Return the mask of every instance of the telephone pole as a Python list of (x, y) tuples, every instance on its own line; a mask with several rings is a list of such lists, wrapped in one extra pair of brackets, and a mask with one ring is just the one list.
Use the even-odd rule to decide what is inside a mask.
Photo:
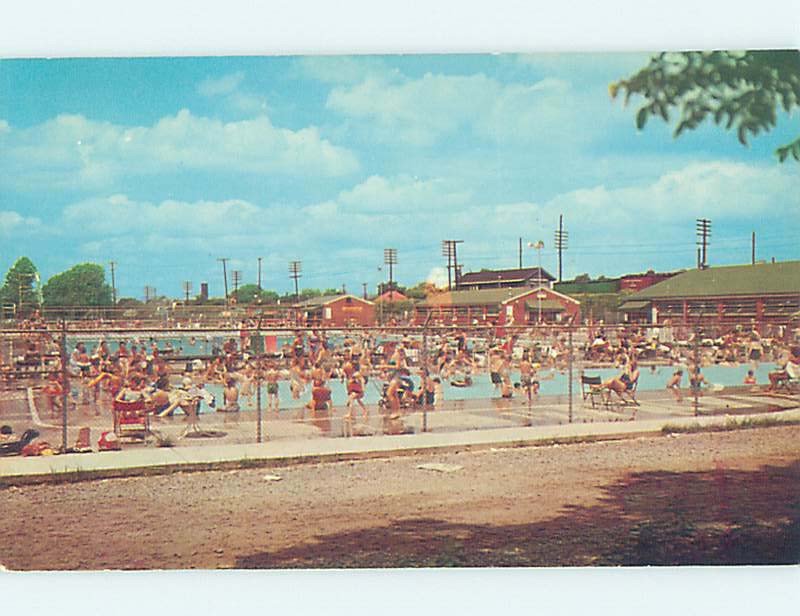
[(218, 258), (217, 261), (221, 262), (223, 267), (224, 289), (226, 306), (228, 302), (228, 287), (227, 272), (226, 265), (229, 258)]
[(711, 220), (703, 218), (696, 219), (696, 227), (697, 245), (701, 248), (700, 269), (704, 269), (708, 266), (707, 253), (707, 249), (711, 232)]
[(117, 294), (115, 280), (115, 272), (116, 262), (112, 260), (110, 263), (111, 276), (112, 286), (112, 297), (113, 305), (117, 305)]
[(185, 281), (181, 284), (184, 292), (185, 298), (185, 303), (188, 305), (190, 295), (192, 291), (192, 282), (190, 281)]
[(258, 257), (257, 259), (258, 263), (258, 272), (257, 285), (259, 290), (262, 290), (262, 257)]
[(562, 282), (562, 251), (567, 249), (568, 237), (568, 232), (563, 230), (563, 213), (559, 217), (559, 227), (555, 233), (555, 246), (557, 250), (558, 258), (558, 281)]
[[(459, 243), (463, 243), (463, 240), (442, 240), (442, 254), (448, 258), (448, 290), (452, 290), (453, 286), (452, 278), (455, 278), (455, 288), (458, 289), (459, 276), (460, 272), (457, 259), (457, 246)], [(455, 274), (451, 278), (451, 270)]]
[(523, 240), (520, 236), (519, 240), (518, 251), (518, 268), (521, 270), (523, 267)]
[(299, 297), (298, 282), (299, 277), (301, 277), (302, 265), (301, 261), (291, 261), (289, 264), (289, 277), (294, 280), (295, 296), (295, 303), (297, 302)]
[(363, 292), (363, 299), (365, 299), (365, 301), (368, 297), (367, 290), (367, 284), (365, 281), (363, 284), (362, 282)]
[(393, 248), (384, 248), (384, 264), (389, 265), (389, 291), (391, 292), (394, 286), (393, 277), (393, 266), (397, 264), (397, 249)]
[[(239, 285), (242, 279), (242, 272), (238, 270), (234, 270), (232, 273), (232, 281), (234, 289), (234, 296), (238, 295), (237, 294)], [(238, 296), (237, 299), (238, 302)]]
[(147, 303), (156, 297), (156, 288), (148, 285), (144, 287), (145, 303)]
[(756, 235), (755, 231), (752, 232), (751, 243), (751, 264), (755, 265), (756, 259)]

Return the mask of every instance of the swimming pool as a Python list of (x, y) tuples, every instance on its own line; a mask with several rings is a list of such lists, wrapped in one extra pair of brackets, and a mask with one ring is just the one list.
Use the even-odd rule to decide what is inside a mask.
[[(473, 385), (469, 387), (454, 387), (444, 380), (442, 384), (444, 400), (466, 400), (485, 399), (499, 396), (491, 382), (488, 374), (482, 373), (473, 376)], [(638, 387), (640, 391), (663, 390), (675, 370), (682, 367), (684, 374), (681, 386), (688, 389), (688, 371), (687, 366), (675, 366), (641, 367)], [(751, 367), (747, 365), (733, 366), (714, 365), (702, 368), (702, 372), (709, 383), (725, 386), (740, 386), (746, 374)], [(539, 375), (541, 395), (568, 395), (568, 379), (566, 374), (555, 371), (541, 371)], [(288, 381), (279, 381), (280, 409), (301, 408), (310, 398), (310, 386), (306, 388), (298, 401), (291, 398)], [(338, 380), (332, 380), (327, 383), (331, 390), (332, 402), (335, 407), (341, 407), (347, 403), (346, 385)], [(365, 389), (364, 404), (377, 405), (384, 382), (372, 377)], [(768, 384), (768, 372), (775, 369), (772, 363), (761, 363), (754, 371), (758, 384)], [(616, 368), (586, 369), (585, 374), (591, 376), (599, 376), (604, 380), (620, 373)], [(210, 384), (205, 387), (216, 396), (217, 406), (222, 406), (222, 385)], [(255, 410), (255, 394), (252, 400), (240, 395), (240, 406), (242, 410)], [(580, 396), (580, 373), (575, 369), (574, 374), (573, 393)], [(266, 387), (262, 386), (262, 409), (267, 407)], [(512, 382), (519, 382), (519, 371), (511, 371)], [(419, 377), (413, 376), (414, 384), (419, 386)]]

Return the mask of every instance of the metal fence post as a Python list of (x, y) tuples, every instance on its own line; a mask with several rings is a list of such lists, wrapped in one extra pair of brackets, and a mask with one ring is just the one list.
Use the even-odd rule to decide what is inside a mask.
[[(693, 376), (692, 372), (690, 369), (689, 379), (689, 383), (693, 393), (693, 398), (694, 416), (698, 416), (699, 412), (699, 401), (698, 397), (699, 383), (692, 384)], [(700, 358), (699, 357), (699, 337), (698, 328), (694, 327), (694, 347), (693, 352), (694, 370), (699, 371)]]
[(570, 324), (568, 327), (568, 415), (569, 423), (572, 423), (573, 419), (573, 336), (572, 327)]
[(262, 395), (261, 391), (262, 379), (262, 365), (261, 361), (258, 361), (256, 371), (256, 385), (257, 389), (256, 394), (257, 416), (257, 443), (262, 443)]
[(68, 370), (67, 339), (67, 329), (66, 318), (62, 319), (62, 332), (60, 349), (61, 353), (62, 391), (62, 452), (66, 452), (68, 447), (68, 421), (67, 417), (68, 407), (68, 400), (70, 389)]

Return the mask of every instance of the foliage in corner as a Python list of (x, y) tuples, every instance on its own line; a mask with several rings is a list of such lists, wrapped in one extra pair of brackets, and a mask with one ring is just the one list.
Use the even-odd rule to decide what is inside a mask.
[[(709, 117), (718, 125), (724, 125), (727, 130), (735, 129), (740, 143), (746, 146), (750, 137), (772, 130), (776, 125), (779, 108), (789, 114), (800, 105), (800, 51), (796, 50), (761, 51), (665, 52), (652, 57), (648, 65), (629, 78), (612, 83), (609, 87), (610, 97), (615, 98), (623, 91), (626, 105), (632, 95), (642, 96), (646, 103), (637, 110), (636, 127), (641, 131), (650, 117), (660, 116), (665, 122), (670, 122), (670, 112), (676, 109), (680, 115), (673, 133), (675, 138), (688, 130), (694, 130)], [(775, 153), (781, 163), (791, 156), (800, 162), (800, 137), (792, 142), (779, 147)]]

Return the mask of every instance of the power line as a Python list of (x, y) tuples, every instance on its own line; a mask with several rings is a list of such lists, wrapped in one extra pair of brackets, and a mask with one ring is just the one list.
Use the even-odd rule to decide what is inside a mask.
[(298, 280), (301, 276), (302, 266), (302, 261), (290, 261), (289, 266), (289, 276), (294, 280), (295, 294), (295, 301), (296, 303), (299, 297)]
[(696, 220), (696, 230), (698, 250), (699, 255), (698, 262), (698, 268), (703, 269), (708, 268), (707, 249), (711, 232), (711, 223), (710, 219), (700, 218)]
[(217, 262), (222, 262), (223, 268), (224, 287), (226, 306), (228, 302), (228, 287), (227, 270), (226, 268), (227, 262), (231, 259), (227, 258), (217, 258)]
[[(457, 244), (463, 243), (463, 240), (442, 240), (442, 254), (448, 258), (448, 290), (452, 290), (453, 286), (453, 276), (455, 279), (455, 286), (458, 290), (459, 276), (460, 272), (457, 257)], [(454, 276), (450, 275), (453, 271)]]
[(558, 258), (558, 281), (562, 282), (562, 251), (567, 249), (568, 239), (568, 232), (563, 230), (563, 213), (559, 217), (559, 227), (555, 232), (555, 246), (557, 250)]
[(117, 294), (115, 278), (115, 272), (116, 262), (112, 260), (110, 263), (111, 276), (112, 286), (112, 297), (113, 305), (117, 305)]
[(234, 296), (238, 298), (237, 294), (239, 285), (242, 279), (242, 272), (239, 270), (234, 270), (232, 273), (232, 281), (234, 289)]
[(384, 264), (389, 266), (389, 290), (392, 291), (394, 283), (393, 272), (393, 266), (397, 264), (397, 248), (384, 248)]

